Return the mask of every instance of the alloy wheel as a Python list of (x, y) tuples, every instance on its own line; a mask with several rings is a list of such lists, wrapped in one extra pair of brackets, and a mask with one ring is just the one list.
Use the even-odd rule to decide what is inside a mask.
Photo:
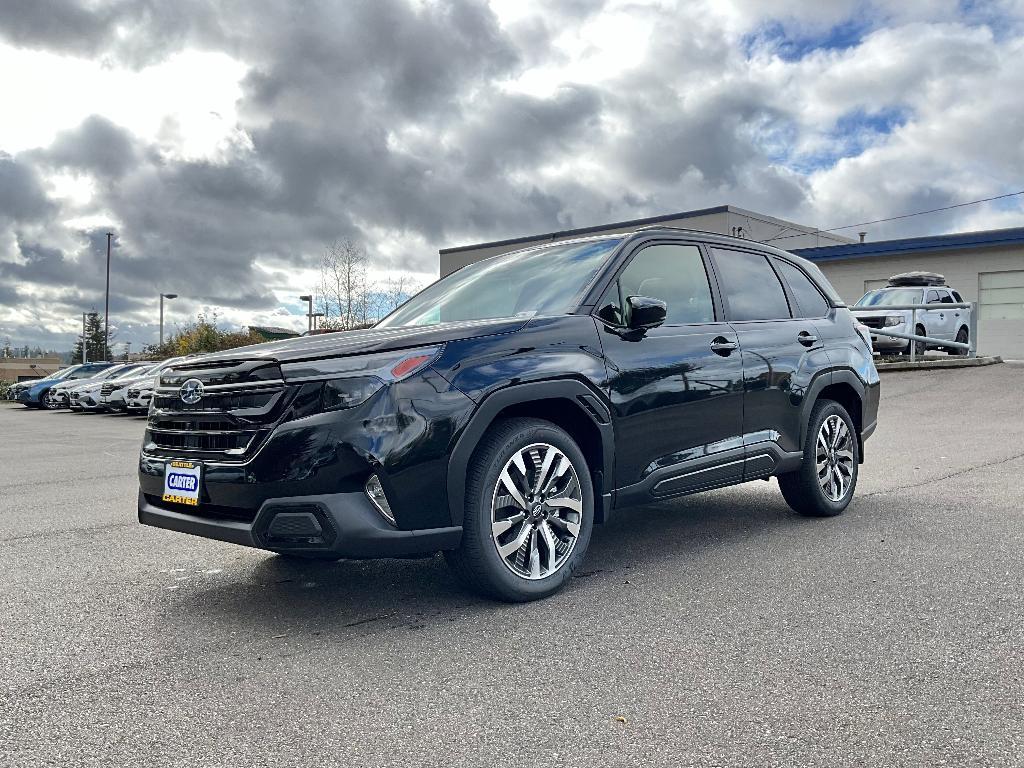
[(502, 561), (515, 575), (532, 580), (543, 579), (553, 574), (567, 563), (579, 536), (583, 509), (582, 494), (576, 469), (569, 458), (559, 449), (547, 443), (534, 443), (516, 451), (502, 469), (493, 492), (491, 515), (492, 540)]
[(853, 436), (846, 423), (840, 416), (834, 414), (827, 417), (819, 429), (816, 444), (816, 462), (818, 481), (824, 495), (832, 502), (838, 502), (843, 499), (850, 488), (855, 470), (853, 444)]

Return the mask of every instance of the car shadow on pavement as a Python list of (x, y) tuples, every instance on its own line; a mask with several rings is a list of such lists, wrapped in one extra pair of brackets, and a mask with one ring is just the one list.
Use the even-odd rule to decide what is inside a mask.
[[(331, 562), (294, 560), (267, 553), (246, 551), (234, 564), (226, 564), (214, 580), (203, 580), (176, 594), (169, 619), (180, 613), (184, 622), (196, 620), (272, 635), (286, 630), (290, 637), (370, 633), (401, 626), (416, 630), (441, 621), (454, 621), (469, 615), (518, 610), (515, 606), (489, 601), (467, 592), (454, 578), (441, 555), (412, 560), (399, 559)], [(799, 517), (788, 508), (778, 494), (750, 490), (758, 486), (747, 485), (618, 512), (609, 523), (595, 527), (588, 555), (569, 587), (545, 602), (584, 599), (585, 592), (620, 584), (632, 573), (672, 568), (674, 563), (682, 564), (710, 548), (749, 547), (751, 539), (769, 530), (828, 524)]]

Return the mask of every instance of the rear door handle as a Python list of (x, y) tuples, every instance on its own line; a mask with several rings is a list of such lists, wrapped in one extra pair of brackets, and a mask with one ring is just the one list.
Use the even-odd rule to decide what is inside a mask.
[(797, 340), (802, 344), (806, 346), (810, 346), (818, 341), (818, 336), (812, 334), (806, 331), (801, 331), (798, 335)]
[(710, 344), (712, 351), (723, 356), (728, 356), (733, 351), (737, 350), (739, 346), (737, 342), (729, 340), (723, 336), (719, 336), (712, 340)]

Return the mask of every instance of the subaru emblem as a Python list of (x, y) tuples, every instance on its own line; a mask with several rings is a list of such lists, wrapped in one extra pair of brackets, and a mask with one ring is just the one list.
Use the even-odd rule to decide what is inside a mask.
[(192, 378), (185, 381), (181, 386), (179, 392), (181, 400), (188, 405), (195, 405), (202, 399), (204, 392), (204, 387), (201, 381), (195, 378)]

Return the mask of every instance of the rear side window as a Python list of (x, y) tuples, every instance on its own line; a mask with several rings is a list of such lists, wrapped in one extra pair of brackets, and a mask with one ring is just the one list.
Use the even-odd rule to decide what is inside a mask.
[(954, 298), (956, 303), (963, 303), (963, 300), (958, 292), (954, 291), (952, 291), (952, 295)]
[(728, 319), (735, 321), (787, 319), (791, 317), (785, 293), (778, 277), (764, 255), (715, 247), (713, 251), (717, 273), (722, 283), (723, 294), (728, 310)]
[(828, 311), (828, 303), (812, 282), (801, 269), (781, 259), (774, 259), (774, 263), (788, 285), (795, 299), (798, 306), (794, 308), (793, 315), (807, 318), (817, 318), (824, 317)]
[(926, 298), (926, 304), (939, 303), (939, 295), (937, 291), (933, 290), (928, 290)]
[(939, 294), (941, 303), (954, 303), (952, 298), (947, 291), (940, 291)]

